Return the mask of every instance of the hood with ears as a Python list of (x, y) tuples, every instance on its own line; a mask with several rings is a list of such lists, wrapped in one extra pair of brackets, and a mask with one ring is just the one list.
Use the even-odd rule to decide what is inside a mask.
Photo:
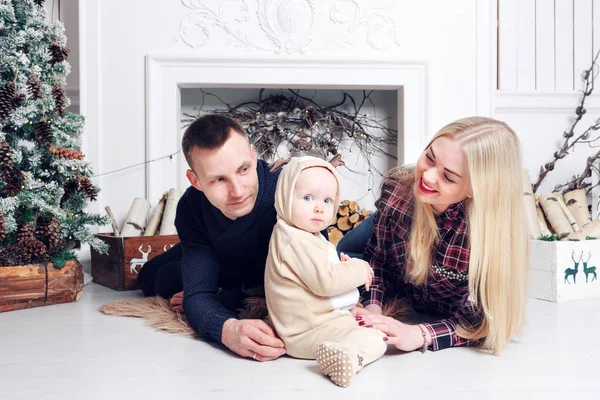
[[(307, 168), (316, 167), (322, 167), (326, 168), (332, 173), (336, 180), (337, 186), (336, 198), (334, 200), (334, 216), (337, 215), (337, 211), (340, 203), (340, 185), (339, 176), (336, 170), (330, 163), (318, 158), (309, 156), (292, 158), (288, 164), (284, 166), (282, 171), (278, 179), (275, 195), (275, 207), (279, 218), (283, 219), (288, 225), (295, 226), (292, 220), (292, 212), (293, 194), (296, 183), (301, 172)], [(331, 222), (331, 221), (328, 222), (328, 226)]]

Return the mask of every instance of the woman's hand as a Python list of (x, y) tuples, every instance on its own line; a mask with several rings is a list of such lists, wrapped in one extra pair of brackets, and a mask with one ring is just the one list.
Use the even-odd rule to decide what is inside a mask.
[[(358, 324), (367, 328), (379, 329), (388, 336), (384, 340), (403, 351), (411, 351), (422, 348), (423, 344), (423, 338), (421, 328), (416, 325), (409, 325), (396, 320), (390, 317), (375, 314), (367, 311), (356, 316)], [(426, 338), (428, 345), (431, 343), (431, 338), (429, 333), (426, 329)]]

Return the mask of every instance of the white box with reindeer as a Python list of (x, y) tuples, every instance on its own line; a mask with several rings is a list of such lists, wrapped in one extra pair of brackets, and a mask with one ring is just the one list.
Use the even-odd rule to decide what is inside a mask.
[(563, 302), (596, 298), (600, 298), (600, 282), (597, 278), (597, 273), (600, 268), (600, 240), (570, 241), (550, 241), (530, 240), (530, 297), (556, 302)]

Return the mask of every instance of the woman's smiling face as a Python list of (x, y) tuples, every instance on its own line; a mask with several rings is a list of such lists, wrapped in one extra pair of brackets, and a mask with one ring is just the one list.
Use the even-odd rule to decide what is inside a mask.
[(440, 214), (447, 210), (450, 205), (457, 203), (470, 196), (471, 189), (466, 156), (459, 141), (447, 135), (442, 135), (433, 141), (429, 147), (424, 151), (417, 162), (414, 191), (415, 197), (424, 203), (430, 204), (436, 214)]

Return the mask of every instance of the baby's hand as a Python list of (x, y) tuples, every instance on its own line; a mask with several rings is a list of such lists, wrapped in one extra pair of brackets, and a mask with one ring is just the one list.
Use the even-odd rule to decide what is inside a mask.
[(340, 252), (340, 260), (343, 262), (348, 261), (352, 258), (350, 257), (346, 254), (342, 252), (341, 254)]
[(365, 283), (365, 288), (368, 292), (369, 291), (372, 281), (374, 277), (374, 272), (372, 268), (370, 266), (368, 262), (364, 261), (363, 261), (367, 270), (367, 279)]

